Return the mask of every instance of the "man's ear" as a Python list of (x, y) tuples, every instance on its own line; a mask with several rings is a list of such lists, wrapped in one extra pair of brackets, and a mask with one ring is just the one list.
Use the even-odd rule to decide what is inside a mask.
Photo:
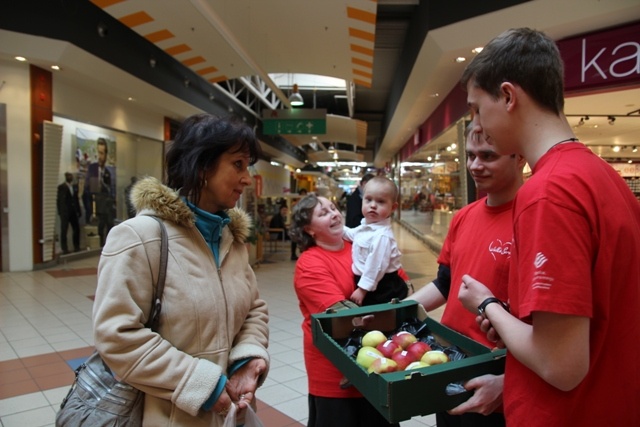
[(501, 92), (501, 96), (502, 96), (504, 100), (505, 106), (507, 110), (511, 110), (515, 105), (517, 101), (517, 95), (515, 86), (509, 82), (503, 82), (500, 87)]

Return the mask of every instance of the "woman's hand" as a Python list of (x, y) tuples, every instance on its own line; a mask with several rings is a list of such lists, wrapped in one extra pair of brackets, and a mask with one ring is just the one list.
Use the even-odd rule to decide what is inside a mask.
[(232, 403), (232, 399), (226, 391), (223, 391), (214, 405), (211, 410), (218, 415), (225, 418), (227, 414), (231, 408)]
[(266, 362), (260, 358), (254, 358), (245, 364), (232, 375), (228, 380), (226, 386), (226, 392), (237, 405), (239, 410), (245, 409), (255, 397), (255, 393), (260, 376), (266, 371)]

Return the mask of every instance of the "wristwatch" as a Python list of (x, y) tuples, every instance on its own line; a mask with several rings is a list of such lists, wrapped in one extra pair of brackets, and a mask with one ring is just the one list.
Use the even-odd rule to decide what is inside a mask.
[(501, 305), (507, 312), (510, 312), (510, 308), (508, 303), (502, 301), (497, 298), (493, 297), (489, 297), (484, 300), (478, 307), (478, 311), (479, 315), (485, 317), (486, 319), (485, 312), (486, 308), (489, 304), (493, 303), (497, 303)]

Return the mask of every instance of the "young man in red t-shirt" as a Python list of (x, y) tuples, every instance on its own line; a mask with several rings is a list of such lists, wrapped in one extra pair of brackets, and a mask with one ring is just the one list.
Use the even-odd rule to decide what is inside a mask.
[(533, 175), (519, 190), (514, 203), (514, 242), (509, 284), (509, 306), (494, 296), (491, 290), (469, 275), (464, 276), (458, 297), (467, 309), (480, 314), (477, 320), (490, 339), (496, 339), (508, 348), (504, 390), (504, 409), (508, 426), (640, 426), (640, 372), (638, 368), (640, 327), (640, 205), (624, 182), (611, 167), (577, 140), (563, 112), (563, 65), (556, 44), (544, 34), (534, 30), (523, 28), (507, 31), (490, 42), (465, 69), (462, 80), (468, 91), (467, 98), (475, 123), (481, 126), (488, 140), (500, 154), (522, 154), (532, 169)]
[[(438, 259), (439, 268), (438, 277), (408, 298), (421, 303), (428, 312), (446, 303), (441, 323), (490, 347), (494, 346), (476, 325), (475, 315), (466, 311), (457, 298), (463, 275), (470, 272), (489, 287), (497, 297), (506, 300), (513, 233), (512, 220), (512, 205), (516, 193), (523, 183), (524, 158), (514, 155), (499, 155), (480, 133), (481, 129), (470, 124), (466, 131), (466, 141), (467, 167), (476, 185), (477, 190), (488, 195), (460, 209), (454, 216)], [(436, 413), (437, 427), (465, 426), (483, 427), (497, 427), (505, 425), (504, 415), (498, 409), (502, 405), (503, 375), (483, 375), (467, 382), (464, 387), (475, 392), (471, 398), (448, 413)]]

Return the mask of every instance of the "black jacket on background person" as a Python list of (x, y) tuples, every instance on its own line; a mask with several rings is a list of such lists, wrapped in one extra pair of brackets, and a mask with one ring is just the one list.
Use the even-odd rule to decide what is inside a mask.
[(350, 228), (354, 228), (360, 225), (363, 218), (362, 212), (362, 196), (361, 192), (360, 187), (357, 187), (347, 198), (346, 214), (345, 225)]
[(67, 242), (67, 232), (70, 224), (74, 233), (72, 238), (75, 252), (80, 251), (80, 241), (79, 218), (81, 214), (78, 193), (78, 185), (72, 185), (72, 192), (67, 182), (62, 182), (57, 188), (57, 210), (60, 217), (60, 243), (63, 253), (69, 253)]

